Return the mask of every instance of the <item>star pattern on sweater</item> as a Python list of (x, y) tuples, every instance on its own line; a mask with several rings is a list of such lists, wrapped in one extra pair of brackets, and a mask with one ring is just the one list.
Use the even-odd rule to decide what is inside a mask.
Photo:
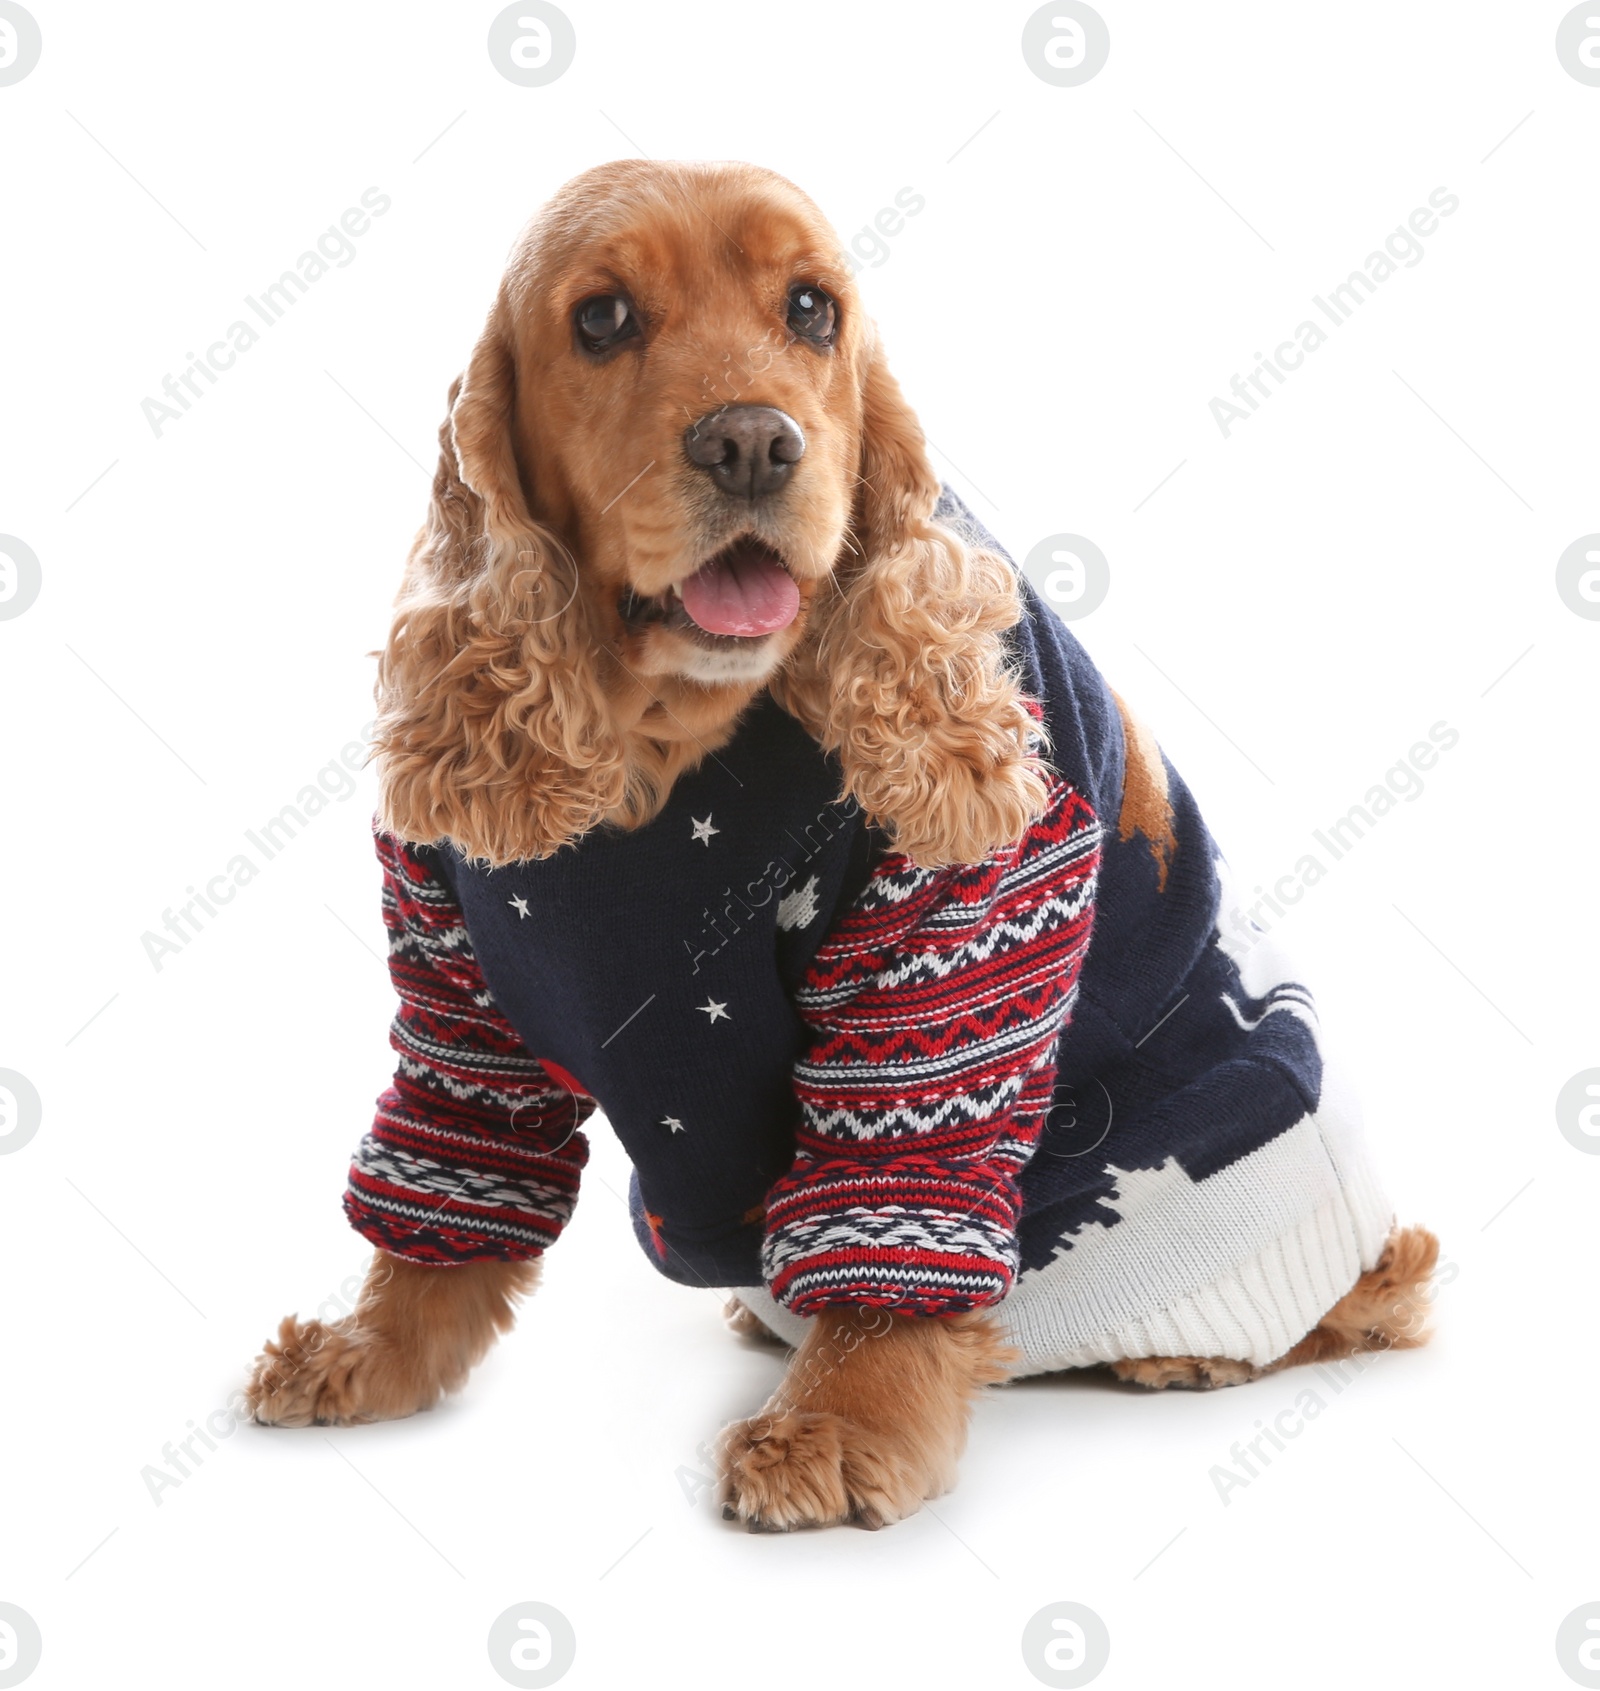
[(706, 1013), (709, 1018), (708, 1025), (713, 1025), (719, 1020), (731, 1020), (725, 1002), (718, 1002), (708, 996), (707, 1005), (695, 1007), (702, 1013)]
[(670, 1115), (662, 1118), (660, 1125), (667, 1128), (674, 1134), (686, 1131), (684, 1124), (680, 1119)]
[(507, 900), (508, 905), (516, 910), (520, 920), (525, 919), (531, 914), (529, 906), (525, 897), (518, 895)]
[(711, 836), (723, 831), (713, 826), (711, 813), (704, 819), (692, 819), (692, 839), (709, 847)]

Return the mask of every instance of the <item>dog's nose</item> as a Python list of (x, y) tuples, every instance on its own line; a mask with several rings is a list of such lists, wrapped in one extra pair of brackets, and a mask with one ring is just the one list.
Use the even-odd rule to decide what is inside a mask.
[(731, 405), (705, 415), (685, 431), (685, 446), (691, 461), (707, 471), (719, 488), (733, 497), (753, 499), (776, 491), (786, 483), (793, 466), (805, 452), (805, 437), (795, 420), (773, 406)]

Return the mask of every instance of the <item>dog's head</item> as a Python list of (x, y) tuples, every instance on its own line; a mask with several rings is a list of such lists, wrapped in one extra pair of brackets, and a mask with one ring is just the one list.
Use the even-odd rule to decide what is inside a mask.
[(1030, 720), (1003, 665), (999, 635), (1019, 614), (1009, 568), (930, 522), (938, 491), (917, 424), (887, 369), (833, 232), (810, 201), (783, 178), (750, 166), (624, 162), (589, 171), (564, 187), (522, 236), (444, 425), (430, 517), (415, 544), (380, 673), (378, 743), (385, 826), (419, 842), (448, 838), (491, 863), (547, 854), (604, 820), (634, 826), (654, 815), (676, 776), (728, 737), (740, 712), (764, 685), (842, 760), (847, 788), (919, 863), (972, 861), (1021, 833), (1043, 796), (1026, 748)]

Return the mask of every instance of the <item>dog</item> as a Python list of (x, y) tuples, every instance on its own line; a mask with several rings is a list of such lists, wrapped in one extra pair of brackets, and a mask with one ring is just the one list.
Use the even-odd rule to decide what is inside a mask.
[(376, 1253), (353, 1315), (327, 1323), (286, 1318), (255, 1364), (246, 1394), (256, 1421), (290, 1427), (409, 1416), (459, 1388), (533, 1285), (574, 1204), (597, 1105), (630, 1152), (632, 1225), (656, 1268), (685, 1284), (726, 1288), (735, 1331), (794, 1347), (780, 1390), (719, 1440), (723, 1513), (755, 1530), (899, 1520), (953, 1484), (975, 1394), (1018, 1375), (1101, 1365), (1141, 1387), (1233, 1385), (1293, 1363), (1422, 1342), (1436, 1240), (1393, 1224), (1343, 1085), (1322, 1053), (1312, 997), (1239, 904), (1191, 795), (1160, 749), (970, 511), (939, 481), (828, 223), (795, 186), (754, 166), (627, 161), (593, 169), (564, 187), (522, 235), (440, 431), (440, 462), (380, 657), (374, 742), (398, 1069), (353, 1160), (345, 1210)]

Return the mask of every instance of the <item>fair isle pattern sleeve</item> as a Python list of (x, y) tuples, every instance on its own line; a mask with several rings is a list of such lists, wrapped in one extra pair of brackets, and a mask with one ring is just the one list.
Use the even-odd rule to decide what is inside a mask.
[(769, 1194), (762, 1270), (774, 1298), (804, 1317), (836, 1304), (880, 1305), (919, 1315), (952, 1315), (999, 1301), (1017, 1272), (1018, 1176), (1032, 1154), (1053, 1096), (1057, 1041), (1071, 1013), (1092, 923), (1100, 843), (1100, 826), (1088, 802), (1073, 787), (1054, 779), (1048, 809), (1023, 838), (976, 866), (924, 871), (899, 854), (890, 854), (815, 956), (797, 998), (814, 1040), (794, 1072), (801, 1115), (794, 1166)]
[(592, 1099), (575, 1093), (531, 1055), (494, 1003), (474, 954), (456, 898), (429, 861), (429, 854), (379, 831), (375, 839), (383, 873), (383, 910), (389, 937), (389, 969), (400, 1003), (389, 1038), (399, 1060), (392, 1084), (378, 1100), (376, 1119), (355, 1153), (343, 1204), (354, 1228), (377, 1247), (417, 1262), (446, 1266), (477, 1258), (520, 1260), (538, 1256), (555, 1240), (572, 1213), (589, 1147), (579, 1127), (595, 1107)]

